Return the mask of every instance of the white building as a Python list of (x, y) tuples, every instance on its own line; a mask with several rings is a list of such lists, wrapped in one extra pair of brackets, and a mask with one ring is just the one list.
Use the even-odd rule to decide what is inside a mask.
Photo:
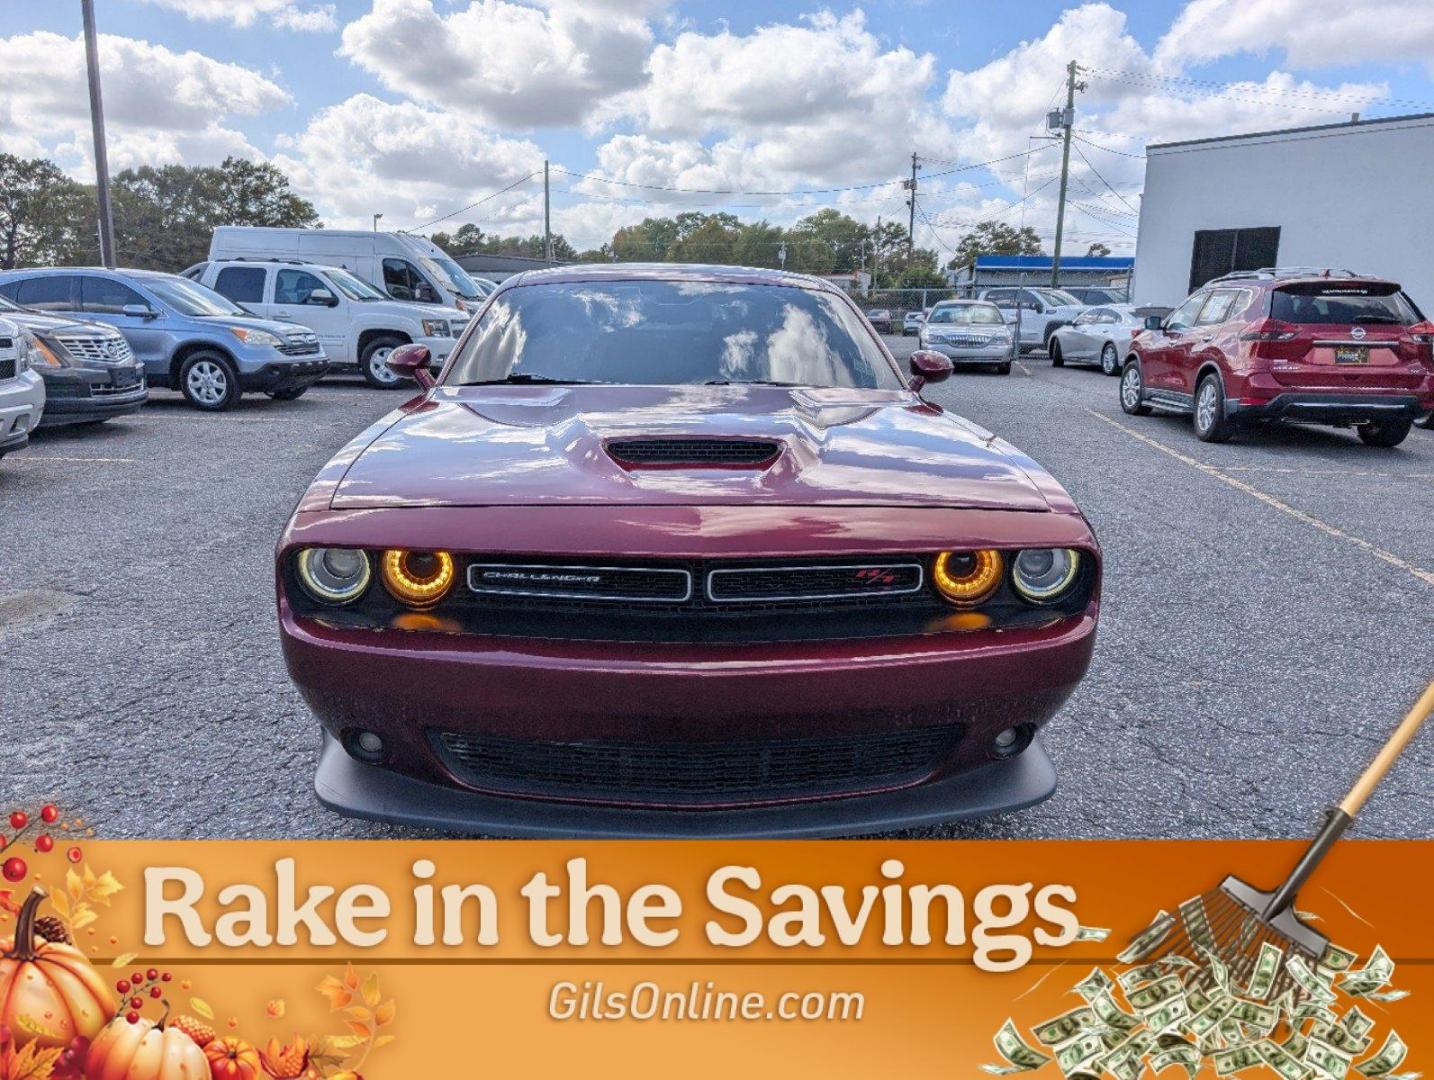
[(1434, 114), (1423, 114), (1148, 146), (1133, 286), (1135, 302), (1174, 305), (1207, 280), (1224, 272), (1276, 265), (1342, 268), (1397, 280), (1428, 315), (1434, 309)]

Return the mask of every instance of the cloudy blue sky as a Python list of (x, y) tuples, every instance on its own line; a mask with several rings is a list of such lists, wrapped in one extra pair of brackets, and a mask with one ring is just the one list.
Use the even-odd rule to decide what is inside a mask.
[[(97, 0), (112, 164), (213, 163), (232, 153), (274, 160), (332, 224), (359, 224), (381, 210), (386, 228), (417, 228), (445, 214), (441, 229), (472, 220), (486, 231), (531, 232), (541, 227), (541, 162), (552, 159), (555, 227), (580, 246), (599, 244), (623, 223), (693, 207), (785, 222), (830, 204), (865, 220), (906, 216), (900, 180), (915, 150), (923, 159), (918, 242), (941, 249), (973, 222), (994, 219), (1052, 232), (1059, 151), (1039, 138), (1045, 112), (1059, 100), (1067, 60), (1079, 61), (1088, 88), (1079, 96), (1069, 252), (1101, 239), (1118, 252), (1132, 252), (1145, 143), (1434, 109), (1434, 4), (1426, 0), (1138, 0), (1065, 4), (1043, 0), (868, 0), (862, 4), (665, 0)], [(78, 0), (0, 0), (0, 151), (51, 157), (80, 179), (90, 177), (90, 146)], [(509, 184), (512, 190), (454, 213)]]

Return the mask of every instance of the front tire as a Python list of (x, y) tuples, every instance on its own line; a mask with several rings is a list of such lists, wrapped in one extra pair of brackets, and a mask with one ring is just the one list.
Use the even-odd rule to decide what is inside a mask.
[(1114, 344), (1107, 341), (1102, 350), (1100, 357), (1100, 366), (1103, 373), (1108, 376), (1117, 376), (1121, 374), (1118, 353)]
[(386, 335), (374, 338), (365, 345), (360, 358), (360, 371), (366, 382), (372, 387), (386, 390), (399, 388), (405, 380), (387, 367), (387, 359), (395, 349), (406, 343), (402, 338)]
[(1360, 440), (1368, 446), (1386, 448), (1397, 446), (1408, 436), (1412, 426), (1411, 419), (1397, 419), (1365, 422), (1357, 425), (1356, 430)]
[(237, 371), (227, 357), (215, 351), (204, 350), (190, 355), (180, 368), (179, 385), (181, 392), (190, 405), (203, 411), (218, 412), (230, 410), (237, 402), (241, 393)]
[(1202, 441), (1215, 443), (1226, 442), (1233, 433), (1233, 426), (1225, 411), (1225, 398), (1221, 377), (1213, 372), (1204, 377), (1197, 386), (1193, 415), (1195, 435)]
[(1004, 362), (995, 366), (995, 370), (998, 375), (1009, 375), (1011, 371), (1012, 366), (1010, 362)]
[(1126, 363), (1121, 377), (1120, 390), (1120, 401), (1123, 411), (1129, 415), (1144, 416), (1151, 414), (1151, 407), (1142, 403), (1143, 387), (1143, 377), (1138, 362), (1131, 360)]
[(1051, 361), (1053, 367), (1063, 367), (1065, 362), (1062, 350), (1058, 339), (1052, 339), (1049, 344), (1048, 348)]

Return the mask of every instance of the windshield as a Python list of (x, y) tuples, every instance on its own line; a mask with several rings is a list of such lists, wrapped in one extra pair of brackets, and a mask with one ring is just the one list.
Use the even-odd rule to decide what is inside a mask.
[(994, 304), (967, 304), (938, 307), (931, 314), (927, 320), (928, 324), (937, 324), (946, 323), (964, 325), (1004, 325), (1004, 319), (1001, 312)]
[(467, 299), (480, 299), (485, 295), (475, 281), (452, 260), (444, 256), (427, 256), (419, 258), (419, 262), (448, 289)]
[(641, 280), (538, 284), (510, 289), (493, 300), (444, 380), (451, 386), (510, 380), (598, 382), (646, 385), (693, 385), (723, 383), (758, 383), (900, 389), (898, 374), (847, 301), (831, 293), (788, 286), (766, 286), (704, 281)]
[(1081, 301), (1071, 294), (1060, 289), (1040, 289), (1035, 290), (1046, 303), (1053, 306), (1081, 306)]
[(1390, 285), (1298, 285), (1275, 290), (1272, 295), (1271, 318), (1285, 322), (1311, 324), (1374, 324), (1405, 325), (1418, 321), (1415, 313), (1394, 286)]
[(358, 278), (346, 270), (339, 268), (331, 268), (325, 272), (332, 283), (350, 299), (362, 301), (386, 300), (384, 294), (366, 282)]
[(0, 295), (0, 310), (6, 310), (20, 312), (27, 312), (27, 309), (11, 301), (2, 295)]
[(175, 275), (147, 275), (138, 281), (163, 302), (182, 315), (198, 317), (245, 315), (246, 311), (222, 295), (203, 285)]

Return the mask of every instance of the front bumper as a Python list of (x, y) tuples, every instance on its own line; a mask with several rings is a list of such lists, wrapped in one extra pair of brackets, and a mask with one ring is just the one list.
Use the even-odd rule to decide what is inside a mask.
[(138, 412), (148, 400), (148, 392), (143, 369), (135, 366), (113, 368), (96, 366), (73, 366), (62, 368), (41, 368), (47, 398), (44, 413), (36, 427), (47, 428), (98, 422)]
[(1050, 797), (1056, 789), (1055, 768), (1038, 737), (1017, 757), (995, 761), (967, 773), (897, 791), (813, 803), (706, 811), (598, 807), (498, 797), (415, 779), (352, 759), (332, 735), (325, 731), (315, 781), (315, 793), (324, 806), (348, 816), (461, 833), (485, 832), (508, 836), (580, 838), (814, 838), (883, 832), (1024, 809)]
[(923, 347), (944, 355), (956, 363), (990, 364), (1006, 362), (1011, 359), (1012, 347), (1010, 341), (1001, 341), (990, 346), (980, 347), (957, 346), (936, 342), (926, 342)]
[(316, 356), (309, 356), (299, 359), (269, 362), (259, 367), (240, 372), (240, 388), (245, 392), (275, 393), (311, 386), (328, 373), (330, 366), (328, 358), (321, 353)]
[(1233, 399), (1227, 400), (1226, 411), (1229, 418), (1240, 421), (1283, 420), (1331, 424), (1354, 423), (1381, 420), (1415, 419), (1430, 407), (1413, 393), (1356, 394), (1293, 391), (1281, 393), (1267, 401), (1249, 402)]

